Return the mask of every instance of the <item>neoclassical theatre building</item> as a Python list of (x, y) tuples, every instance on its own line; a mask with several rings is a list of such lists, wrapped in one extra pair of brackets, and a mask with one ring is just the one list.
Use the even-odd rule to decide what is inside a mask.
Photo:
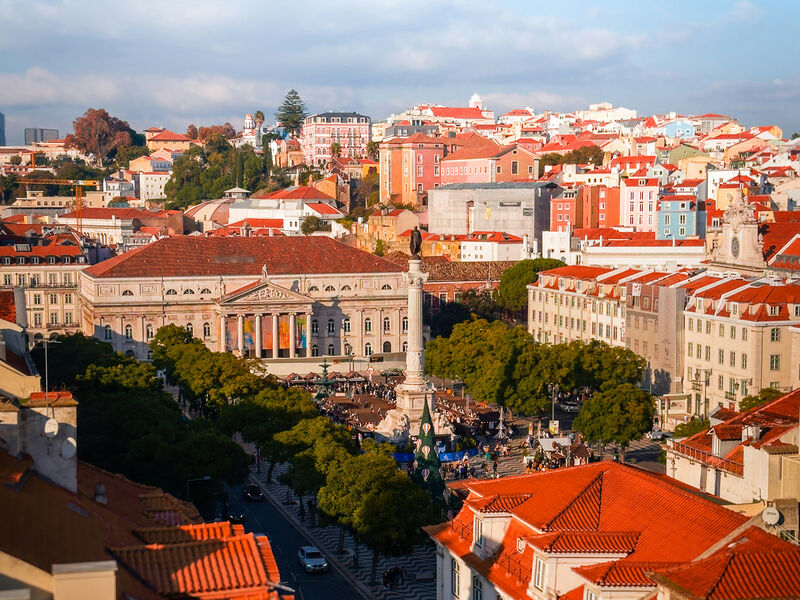
[(149, 343), (160, 326), (171, 324), (187, 327), (212, 350), (235, 352), (240, 355), (268, 359), (325, 355), (338, 356), (358, 356), (405, 351), (407, 327), (407, 289), (402, 267), (326, 237), (200, 237), (187, 236), (167, 238), (85, 269), (80, 275), (81, 325), (84, 333), (112, 343), (115, 350), (142, 360), (150, 359)]

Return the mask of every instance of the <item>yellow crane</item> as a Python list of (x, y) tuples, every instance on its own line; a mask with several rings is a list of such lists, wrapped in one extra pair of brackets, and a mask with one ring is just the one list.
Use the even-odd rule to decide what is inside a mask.
[(83, 186), (93, 186), (97, 189), (101, 182), (97, 180), (59, 179), (22, 178), (17, 181), (26, 186), (39, 184), (44, 185), (62, 185), (73, 186), (75, 192), (74, 201), (74, 205), (76, 216), (76, 224), (78, 233), (82, 235), (82, 208)]

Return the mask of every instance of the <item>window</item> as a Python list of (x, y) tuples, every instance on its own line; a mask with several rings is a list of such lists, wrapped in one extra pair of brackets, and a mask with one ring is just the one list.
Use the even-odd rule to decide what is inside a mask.
[(770, 306), (769, 305), (768, 310), (770, 316), (775, 316), (779, 315), (779, 306)]
[(711, 335), (711, 321), (707, 321), (706, 324), (706, 333), (707, 335)]
[(724, 388), (724, 377), (723, 375), (719, 375), (718, 378), (718, 388), (719, 390), (723, 390)]
[(408, 344), (407, 342), (403, 342), (402, 347), (402, 352), (404, 352), (404, 353), (408, 351)]
[(543, 559), (539, 557), (536, 557), (535, 565), (534, 570), (534, 586), (539, 590), (544, 590), (545, 578), (545, 563)]
[(736, 339), (736, 330), (735, 326), (731, 326), (730, 329), (730, 338), (732, 339)]
[(479, 576), (472, 576), (472, 600), (483, 600), (483, 588), (482, 581)]
[(518, 161), (512, 161), (511, 166), (511, 174), (513, 175), (517, 175), (518, 173)]
[(67, 304), (72, 304), (73, 301), (71, 292), (69, 293), (64, 295), (64, 303)]
[(176, 290), (172, 289), (168, 289), (170, 290), (167, 290), (165, 295), (177, 295), (177, 294)]
[(741, 357), (741, 367), (742, 369), (746, 369), (747, 367), (747, 358), (748, 360), (747, 354), (742, 354)]
[(586, 591), (585, 600), (599, 600), (599, 598), (598, 594), (594, 591), (590, 589), (586, 589)]
[(719, 327), (719, 337), (724, 337), (724, 325), (720, 324)]
[(64, 321), (65, 325), (71, 325), (73, 322), (73, 313), (71, 312), (66, 312), (64, 316)]
[(403, 317), (402, 320), (402, 331), (403, 333), (407, 333), (408, 329), (408, 319), (407, 317)]
[[(38, 312), (34, 314), (34, 327), (38, 327), (37, 328), (42, 326), (42, 313)], [(110, 339), (110, 336), (106, 339)]]
[(105, 325), (104, 328), (104, 339), (107, 340), (111, 340), (112, 338), (112, 333), (111, 326), (109, 325)]
[(327, 349), (327, 355), (332, 356), (335, 354), (334, 344), (328, 344)]
[(34, 294), (33, 297), (33, 304), (36, 305), (40, 305), (41, 303), (41, 294)]
[(58, 302), (58, 298), (56, 294), (49, 294), (49, 304), (57, 304)]
[(693, 344), (692, 342), (688, 342), (687, 345), (687, 353), (689, 357), (692, 357), (693, 355)]
[(192, 323), (188, 323), (185, 328), (186, 328), (189, 333), (189, 334), (193, 336), (193, 325)]
[(320, 289), (316, 286), (312, 286), (307, 290), (310, 292), (318, 292), (319, 290)]
[(741, 337), (743, 341), (747, 341), (747, 329), (743, 327), (741, 333), (742, 333)]
[[(694, 320), (691, 318), (689, 318), (687, 322), (687, 327), (689, 331), (693, 331), (693, 324)], [(638, 316), (637, 318), (637, 323), (638, 321)]]
[(10, 274), (4, 274), (3, 277), (3, 284), (6, 286), (11, 286), (12, 278)]
[[(711, 347), (709, 346), (705, 346), (705, 360), (710, 362), (711, 358)], [(699, 353), (698, 351), (698, 358), (700, 358)]]
[(778, 328), (771, 328), (770, 333), (770, 341), (772, 342), (776, 342), (780, 341), (780, 329)]
[(344, 285), (341, 289), (341, 291), (350, 291), (352, 290), (351, 286), (347, 285)]
[(781, 362), (779, 354), (770, 355), (770, 371), (776, 371), (780, 370), (780, 364)]
[(389, 317), (384, 317), (383, 320), (383, 329), (384, 333), (386, 333), (390, 332), (391, 328), (391, 321)]
[(382, 284), (381, 290), (390, 290), (393, 288), (388, 284), (384, 284), (383, 286)]
[(312, 335), (315, 335), (319, 333), (319, 324), (317, 319), (313, 319), (311, 322), (311, 331)]
[(201, 295), (208, 295), (212, 294), (211, 290), (208, 288), (203, 288), (200, 292)]
[(370, 318), (366, 318), (364, 321), (364, 329), (365, 333), (371, 333), (372, 331), (372, 323)]
[(50, 325), (58, 325), (58, 314), (54, 312), (50, 313), (49, 317)]
[(351, 327), (350, 325), (350, 321), (349, 317), (345, 317), (342, 322), (342, 329), (344, 333), (350, 333)]
[(203, 324), (203, 337), (208, 339), (211, 335), (211, 324), (207, 322)]
[(719, 349), (718, 352), (718, 363), (720, 364), (724, 364), (724, 351), (723, 349)]
[(133, 296), (133, 292), (131, 290), (127, 289), (122, 292), (122, 296)]
[(154, 335), (154, 329), (152, 324), (147, 324), (146, 327), (146, 332), (145, 337), (148, 342), (153, 339)]
[(334, 286), (330, 285), (329, 285), (324, 288), (324, 291), (328, 292), (332, 292), (336, 290), (335, 289)]
[(125, 324), (124, 332), (126, 341), (131, 341), (133, 338), (133, 328), (131, 324), (127, 324), (126, 326)]
[(334, 319), (328, 319), (327, 324), (327, 333), (330, 334), (334, 334), (335, 330), (335, 324)]
[(729, 355), (729, 363), (731, 367), (735, 367), (736, 362), (735, 359), (735, 352), (730, 350)]
[(366, 343), (364, 352), (365, 356), (371, 356), (372, 354), (372, 348), (371, 343)]
[(383, 344), (383, 352), (386, 353), (390, 353), (391, 351), (391, 344), (389, 341), (385, 341)]
[(459, 597), (460, 579), (460, 566), (455, 558), (451, 558), (451, 590), (453, 597), (457, 598)]

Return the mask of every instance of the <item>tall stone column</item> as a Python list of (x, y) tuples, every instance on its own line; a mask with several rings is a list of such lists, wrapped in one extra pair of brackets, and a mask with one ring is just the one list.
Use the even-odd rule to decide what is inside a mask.
[(305, 316), (306, 320), (305, 324), (306, 332), (306, 357), (312, 357), (312, 352), (311, 350), (312, 346), (312, 339), (311, 341), (312, 332), (311, 327), (312, 313), (307, 313)]
[(239, 356), (244, 356), (244, 315), (240, 313), (237, 317), (237, 347), (239, 352)]
[(290, 317), (289, 326), (289, 358), (295, 358), (296, 350), (296, 316), (293, 312), (288, 316)]
[(226, 315), (220, 315), (219, 345), (219, 352), (226, 352), (226, 336), (227, 332), (226, 327)]
[(412, 258), (409, 262), (409, 270), (407, 274), (408, 288), (408, 348), (406, 360), (406, 375), (405, 384), (408, 386), (423, 385), (425, 381), (424, 376), (423, 314), (423, 284), (427, 279), (428, 275), (421, 270), (421, 260)]
[(262, 315), (257, 313), (254, 317), (255, 319), (255, 323), (254, 334), (255, 354), (257, 358), (261, 358), (262, 342)]
[(272, 313), (272, 358), (275, 359), (279, 357), (279, 313)]

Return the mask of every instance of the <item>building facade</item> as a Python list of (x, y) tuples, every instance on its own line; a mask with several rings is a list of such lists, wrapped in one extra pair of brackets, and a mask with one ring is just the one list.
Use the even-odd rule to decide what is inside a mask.
[(159, 327), (172, 323), (187, 328), (213, 350), (272, 360), (316, 355), (363, 356), (404, 351), (407, 331), (407, 293), (402, 267), (325, 237), (290, 236), (263, 237), (177, 237), (160, 240), (141, 250), (100, 263), (82, 273), (80, 283), (82, 307), (81, 325), (84, 333), (110, 342), (116, 351), (143, 360), (149, 359), (149, 342)]
[(302, 127), (300, 139), (305, 163), (310, 166), (323, 166), (331, 159), (331, 144), (339, 144), (341, 156), (359, 158), (367, 155), (367, 145), (371, 138), (371, 119), (367, 116), (351, 112), (330, 112), (312, 115), (306, 118)]

